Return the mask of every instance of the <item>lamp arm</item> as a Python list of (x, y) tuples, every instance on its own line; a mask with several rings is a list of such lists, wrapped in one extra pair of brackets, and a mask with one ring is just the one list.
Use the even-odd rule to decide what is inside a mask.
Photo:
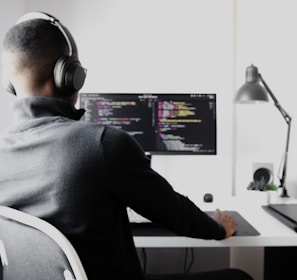
[(290, 115), (285, 111), (278, 101), (264, 80), (260, 73), (258, 74), (259, 78), (262, 83), (272, 99), (273, 99), (275, 105), (282, 115), (286, 122), (288, 126), (287, 133), (286, 144), (284, 157), (284, 161), (282, 173), (282, 177), (280, 179), (280, 185), (279, 187), (283, 189), (281, 197), (288, 197), (288, 196), (286, 188), (286, 178), (287, 164), (289, 145), (290, 134), (291, 128), (291, 123), (292, 119)]
[(286, 184), (286, 180), (287, 162), (288, 156), (289, 142), (291, 127), (291, 118), (290, 121), (288, 124), (287, 134), (286, 143), (286, 147), (284, 157), (284, 162), (282, 176), (280, 179), (280, 188), (283, 188), (283, 192), (282, 196), (285, 197), (287, 197)]
[(274, 102), (275, 105), (280, 112), (287, 123), (289, 126), (289, 122), (290, 124), (292, 118), (290, 116), (284, 109), (280, 104), (279, 102), (268, 86), (260, 73), (259, 74), (259, 78), (262, 83), (267, 91)]

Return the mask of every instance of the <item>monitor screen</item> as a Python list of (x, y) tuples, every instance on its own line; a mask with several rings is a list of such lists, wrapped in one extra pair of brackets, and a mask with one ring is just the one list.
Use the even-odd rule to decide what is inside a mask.
[(112, 126), (126, 131), (136, 139), (147, 154), (194, 154), (213, 155), (217, 154), (216, 112), (216, 94), (194, 93), (196, 94), (178, 93), (150, 93), (86, 93), (80, 93), (80, 107), (86, 110), (84, 117), (85, 121), (95, 122), (104, 125)]

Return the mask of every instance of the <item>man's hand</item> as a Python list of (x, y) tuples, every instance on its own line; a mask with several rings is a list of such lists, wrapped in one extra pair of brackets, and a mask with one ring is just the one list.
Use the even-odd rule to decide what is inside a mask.
[(235, 233), (237, 225), (233, 216), (230, 215), (228, 211), (223, 211), (223, 212), (218, 209), (216, 209), (213, 219), (216, 221), (225, 228), (226, 234), (225, 238), (227, 238), (231, 236)]

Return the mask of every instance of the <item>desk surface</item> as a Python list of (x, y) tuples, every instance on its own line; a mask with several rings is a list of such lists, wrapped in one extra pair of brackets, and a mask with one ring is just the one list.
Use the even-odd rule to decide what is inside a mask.
[[(233, 236), (227, 239), (219, 241), (213, 240), (207, 240), (184, 237), (176, 236), (135, 236), (134, 240), (136, 247), (140, 247), (144, 248), (149, 247), (153, 248), (172, 247), (255, 247), (288, 246), (297, 246), (297, 233), (293, 230), (285, 225), (267, 212), (261, 207), (266, 201), (260, 201), (250, 196), (248, 197), (236, 197), (224, 198), (219, 201), (217, 199), (212, 203), (208, 203), (198, 202), (197, 204), (202, 210), (209, 211), (215, 210), (217, 208), (224, 210), (232, 210), (237, 211), (261, 234), (257, 236)], [(292, 200), (287, 200), (289, 204)], [(294, 199), (292, 202), (297, 203)], [(254, 192), (253, 195), (257, 195)]]

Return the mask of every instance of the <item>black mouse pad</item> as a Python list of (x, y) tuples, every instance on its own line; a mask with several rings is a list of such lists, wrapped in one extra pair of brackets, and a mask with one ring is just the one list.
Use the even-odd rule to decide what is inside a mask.
[[(151, 223), (131, 223), (131, 229), (134, 237), (135, 236), (176, 236), (176, 234), (167, 229), (164, 228), (160, 226), (150, 222)], [(236, 211), (229, 211), (230, 214), (234, 216), (238, 226), (234, 236), (256, 236), (261, 234), (244, 218)], [(215, 211), (206, 211), (207, 215), (213, 216), (214, 212)]]
[[(242, 216), (239, 212), (235, 211), (228, 211), (235, 219), (237, 223), (237, 229), (234, 235), (235, 236), (256, 236), (261, 234), (244, 218)], [(207, 211), (205, 212), (211, 216), (215, 215), (214, 214), (214, 211)]]

